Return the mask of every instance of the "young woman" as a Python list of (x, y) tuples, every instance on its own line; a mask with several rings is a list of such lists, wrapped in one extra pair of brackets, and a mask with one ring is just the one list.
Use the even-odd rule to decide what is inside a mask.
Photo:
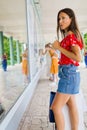
[(45, 53), (49, 52), (51, 59), (51, 63), (50, 72), (50, 76), (49, 80), (54, 81), (56, 83), (58, 79), (58, 55), (55, 49), (53, 48), (51, 43), (49, 43), (45, 45), (45, 49), (42, 54), (47, 54)]
[(22, 72), (24, 75), (24, 83), (28, 83), (28, 53), (26, 48), (24, 52), (22, 55)]
[[(79, 119), (77, 106), (76, 103), (75, 94), (79, 93), (79, 92), (80, 74), (78, 69), (79, 63), (81, 60), (81, 56), (80, 51), (83, 47), (82, 39), (81, 35), (77, 26), (75, 15), (72, 9), (68, 8), (66, 8), (61, 10), (60, 10), (57, 17), (57, 30), (58, 40), (53, 43), (53, 48), (58, 49), (61, 53), (60, 59), (59, 62), (59, 79), (57, 92), (51, 107), (53, 111), (57, 128), (57, 130), (65, 130), (65, 124), (63, 115), (62, 110), (62, 109), (66, 103), (67, 104), (69, 109), (71, 122), (71, 130), (78, 130)], [(61, 35), (63, 39), (61, 42), (57, 41), (59, 40), (59, 32), (61, 32)]]

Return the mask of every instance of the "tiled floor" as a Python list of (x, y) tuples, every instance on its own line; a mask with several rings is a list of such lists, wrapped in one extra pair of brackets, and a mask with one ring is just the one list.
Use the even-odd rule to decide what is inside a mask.
[[(85, 99), (87, 105), (87, 68), (84, 67), (84, 64), (81, 69), (81, 88), (82, 88)], [(85, 130), (87, 130), (87, 110), (84, 114), (84, 120)]]
[[(55, 125), (50, 123), (49, 122), (48, 114), (49, 104), (49, 94), (51, 90), (56, 91), (56, 86), (55, 88), (49, 80), (48, 81), (47, 70), (44, 70), (44, 71), (43, 75), (39, 81), (33, 97), (31, 102), (28, 106), (19, 125), (18, 130), (55, 130)], [(87, 103), (87, 84), (86, 86), (87, 78), (87, 67), (86, 69), (84, 65), (83, 64), (80, 68), (81, 74), (81, 87), (84, 94), (84, 96)], [(87, 130), (87, 114), (85, 111), (84, 115), (84, 119), (86, 120), (84, 120), (85, 130)]]

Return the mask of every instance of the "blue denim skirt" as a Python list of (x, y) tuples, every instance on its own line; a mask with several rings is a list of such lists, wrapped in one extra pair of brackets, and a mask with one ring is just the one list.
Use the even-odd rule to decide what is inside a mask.
[(69, 65), (60, 65), (59, 67), (59, 71), (58, 75), (60, 79), (59, 79), (57, 92), (68, 94), (75, 94), (79, 93), (80, 79), (80, 73), (77, 66), (75, 66), (71, 64)]

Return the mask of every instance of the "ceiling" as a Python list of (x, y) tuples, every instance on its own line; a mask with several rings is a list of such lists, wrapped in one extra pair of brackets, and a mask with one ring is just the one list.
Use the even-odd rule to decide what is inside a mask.
[(22, 42), (26, 42), (26, 38), (27, 40), (26, 35), (27, 37), (26, 32), (26, 13), (25, 4), (25, 0), (0, 0), (0, 31), (3, 31), (4, 33), (4, 35), (11, 36), (13, 36), (16, 40), (20, 40)]
[[(56, 20), (58, 11), (63, 8), (67, 7), (71, 8), (75, 11), (79, 26), (81, 31), (86, 31), (87, 29), (87, 0), (33, 0), (35, 1), (35, 5), (39, 7), (38, 9), (39, 13), (41, 10), (41, 16), (42, 30), (44, 35), (45, 41), (52, 41), (56, 39)], [(14, 36), (14, 38), (21, 41), (22, 42), (26, 41), (27, 38), (25, 37), (27, 36), (26, 31), (26, 17), (25, 0), (0, 0), (0, 31), (2, 31), (6, 34), (4, 35), (13, 36)]]

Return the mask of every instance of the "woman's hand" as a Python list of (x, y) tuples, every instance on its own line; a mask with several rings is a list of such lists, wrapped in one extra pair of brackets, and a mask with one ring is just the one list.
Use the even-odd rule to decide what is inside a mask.
[(60, 44), (57, 40), (55, 41), (54, 42), (52, 45), (53, 48), (57, 50), (59, 50), (60, 46)]

